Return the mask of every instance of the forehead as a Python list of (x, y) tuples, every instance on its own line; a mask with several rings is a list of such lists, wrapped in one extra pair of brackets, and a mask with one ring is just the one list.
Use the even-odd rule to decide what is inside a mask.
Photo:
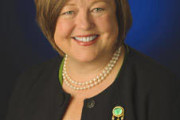
[(73, 4), (92, 4), (102, 2), (109, 4), (114, 4), (114, 0), (67, 0), (66, 4), (64, 5)]

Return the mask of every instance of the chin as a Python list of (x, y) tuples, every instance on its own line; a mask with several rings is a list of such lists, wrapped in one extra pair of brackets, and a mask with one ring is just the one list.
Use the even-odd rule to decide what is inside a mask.
[(76, 61), (84, 63), (93, 62), (95, 59), (96, 61), (96, 56), (92, 55), (78, 55), (80, 56), (76, 56), (74, 57)]

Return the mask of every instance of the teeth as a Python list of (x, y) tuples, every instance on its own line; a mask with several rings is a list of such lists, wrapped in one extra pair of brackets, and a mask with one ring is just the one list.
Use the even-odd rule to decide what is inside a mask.
[(89, 42), (93, 40), (98, 36), (96, 34), (95, 36), (85, 37), (73, 37), (77, 40), (83, 42)]

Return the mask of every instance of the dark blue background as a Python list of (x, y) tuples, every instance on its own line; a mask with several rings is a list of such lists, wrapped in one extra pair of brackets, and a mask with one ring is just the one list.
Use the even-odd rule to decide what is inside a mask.
[[(52, 48), (48, 42), (42, 34), (36, 23), (35, 18), (35, 8), (33, 0), (1, 0), (1, 12), (1, 29), (1, 39), (0, 43), (1, 47), (1, 76), (0, 83), (2, 103), (0, 111), (1, 114), (0, 119), (2, 119), (5, 115), (8, 101), (15, 83), (18, 75), (25, 69), (33, 65), (49, 59), (57, 54)], [(179, 76), (180, 58), (180, 21), (180, 0), (129, 0), (133, 17), (133, 25), (127, 37), (126, 42), (127, 44), (136, 49), (151, 57), (168, 68)]]

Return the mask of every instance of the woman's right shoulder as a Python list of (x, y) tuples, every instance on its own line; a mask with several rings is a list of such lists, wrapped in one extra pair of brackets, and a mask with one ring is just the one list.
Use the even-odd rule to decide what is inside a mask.
[[(37, 92), (43, 89), (44, 84), (49, 83), (52, 81), (51, 76), (58, 74), (59, 68), (62, 58), (63, 57), (57, 56), (55, 57), (50, 59), (46, 61), (39, 64), (35, 65), (28, 69), (24, 71), (20, 75), (17, 79), (13, 89), (11, 97), (9, 101), (7, 116), (8, 116), (7, 119), (12, 116), (16, 116), (18, 119), (18, 116), (22, 116), (19, 114), (23, 113), (23, 109), (26, 104), (27, 100), (28, 102), (28, 97)], [(19, 113), (16, 112), (18, 111)], [(58, 79), (58, 76), (57, 77)]]
[(46, 72), (51, 71), (54, 69), (60, 68), (59, 67), (59, 66), (62, 60), (62, 57), (58, 56), (56, 56), (52, 58), (43, 62), (37, 64), (32, 66), (32, 67), (29, 68), (23, 71), (22, 72), (19, 76), (18, 79), (27, 78), (31, 77), (32, 78), (37, 77), (42, 74)]
[(26, 95), (35, 84), (41, 81), (42, 81), (42, 76), (49, 76), (55, 72), (58, 72), (59, 68), (62, 58), (63, 57), (57, 56), (52, 58), (48, 60), (47, 60), (44, 62), (34, 65), (31, 67), (25, 70), (21, 73), (17, 79), (15, 84), (14, 87), (12, 94), (12, 98), (14, 94), (16, 97), (14, 98), (19, 98), (16, 96), (22, 97)]

